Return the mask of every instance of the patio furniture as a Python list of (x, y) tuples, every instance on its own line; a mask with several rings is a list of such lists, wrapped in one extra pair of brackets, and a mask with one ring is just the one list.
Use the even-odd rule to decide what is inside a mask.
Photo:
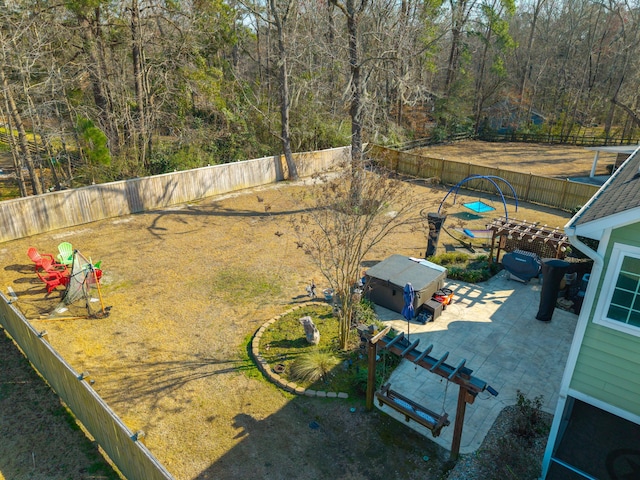
[(381, 407), (385, 404), (404, 415), (406, 422), (413, 420), (431, 431), (434, 438), (439, 436), (443, 427), (450, 425), (447, 412), (440, 415), (420, 405), (395, 391), (390, 388), (391, 384), (386, 384), (379, 392), (375, 392), (375, 396), (378, 400)]
[(55, 262), (54, 258), (52, 254), (40, 254), (35, 247), (29, 247), (27, 251), (28, 256), (35, 264), (35, 271), (37, 272), (39, 268), (43, 268), (42, 265), (43, 259), (50, 259), (51, 265)]
[(68, 283), (68, 276), (65, 276), (60, 272), (53, 270), (48, 271), (42, 271), (44, 272), (37, 271), (36, 273), (40, 279), (45, 283), (47, 291), (47, 295), (54, 291), (59, 285), (65, 287)]
[[(98, 268), (95, 268), (95, 264), (88, 273), (85, 273), (86, 277), (86, 280), (88, 284), (94, 284), (100, 281), (100, 280), (102, 276), (102, 270)], [(87, 269), (89, 268), (87, 265)]]
[[(40, 267), (43, 271), (48, 273), (53, 271), (61, 273), (64, 276), (68, 277), (69, 273), (67, 266), (56, 262), (48, 258), (43, 258), (41, 262)], [(36, 269), (37, 273), (40, 270)]]
[(71, 265), (73, 262), (73, 248), (71, 243), (67, 242), (63, 242), (58, 245), (58, 249), (59, 253), (57, 256), (59, 263), (66, 265)]
[(509, 274), (510, 279), (526, 283), (532, 278), (536, 277), (539, 275), (541, 268), (541, 261), (538, 255), (532, 252), (520, 250), (515, 250), (504, 255), (502, 259), (502, 264), (504, 268)]

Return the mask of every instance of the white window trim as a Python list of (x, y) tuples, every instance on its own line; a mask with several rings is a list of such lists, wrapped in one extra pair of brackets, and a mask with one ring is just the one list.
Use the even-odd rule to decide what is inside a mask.
[(608, 318), (607, 314), (614, 292), (616, 282), (625, 256), (630, 256), (640, 258), (640, 247), (636, 247), (619, 243), (614, 243), (603, 283), (603, 287), (600, 293), (600, 296), (593, 320), (594, 323), (625, 333), (635, 336), (640, 337), (640, 327), (630, 325)]

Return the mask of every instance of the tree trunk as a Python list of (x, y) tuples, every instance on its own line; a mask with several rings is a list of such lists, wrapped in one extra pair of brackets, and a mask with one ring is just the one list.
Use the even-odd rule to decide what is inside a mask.
[(618, 101), (615, 97), (611, 99), (612, 104), (621, 108), (626, 112), (629, 118), (632, 122), (633, 123), (639, 127), (640, 127), (640, 115), (632, 110), (631, 108), (624, 104), (619, 101)]
[(5, 75), (4, 68), (0, 67), (0, 81), (3, 87), (3, 91), (9, 114), (13, 122), (18, 133), (18, 145), (25, 161), (26, 166), (30, 176), (33, 194), (37, 195), (43, 193), (43, 191), (39, 175), (30, 152), (25, 127), (9, 86), (8, 81)]
[(546, 0), (537, 0), (535, 4), (530, 27), (525, 54), (525, 62), (522, 73), (522, 77), (520, 82), (519, 95), (520, 104), (519, 109), (520, 113), (518, 121), (519, 125), (522, 122), (523, 118), (531, 118), (529, 117), (524, 117), (525, 113), (525, 98), (527, 85), (527, 81), (530, 75), (531, 63), (531, 56), (532, 48), (534, 43), (536, 27), (542, 6), (543, 6)]
[(148, 134), (147, 115), (148, 100), (147, 89), (145, 88), (144, 69), (144, 54), (142, 46), (139, 5), (137, 0), (132, 0), (131, 9), (131, 24), (130, 24), (132, 40), (132, 58), (134, 81), (135, 96), (137, 105), (136, 114), (134, 117), (137, 132), (134, 136), (135, 140), (134, 147), (137, 153), (139, 163), (145, 167), (148, 167), (147, 149), (147, 138)]
[[(21, 197), (25, 197), (28, 195), (23, 172), (22, 163), (18, 154), (19, 148), (13, 134), (13, 123), (10, 116), (6, 117), (2, 108), (0, 108), (0, 117), (5, 125), (6, 124), (8, 128), (7, 136), (12, 156), (13, 164), (16, 173), (16, 177)], [(8, 103), (5, 95), (4, 97), (5, 109), (9, 111)]]
[(111, 150), (118, 150), (120, 146), (118, 135), (118, 130), (113, 120), (115, 114), (111, 97), (111, 90), (108, 83), (108, 75), (105, 61), (102, 49), (99, 43), (100, 30), (99, 19), (100, 10), (96, 7), (95, 11), (95, 20), (93, 21), (84, 15), (78, 17), (81, 33), (84, 43), (84, 51), (89, 57), (91, 64), (87, 67), (92, 89), (94, 102), (97, 108), (101, 126), (108, 138)]
[(458, 29), (452, 29), (452, 44), (450, 49), (448, 61), (447, 66), (447, 73), (444, 86), (445, 96), (449, 96), (456, 75), (458, 59), (459, 55), (459, 45), (461, 33)]
[(347, 18), (347, 25), (349, 41), (349, 60), (351, 75), (351, 101), (350, 114), (352, 122), (351, 135), (352, 133), (352, 150), (351, 154), (353, 166), (359, 168), (363, 159), (362, 134), (362, 100), (361, 69), (358, 56), (358, 41), (357, 30), (358, 26), (357, 15), (355, 5), (355, 0), (347, 0), (346, 7), (348, 13)]
[(270, 0), (269, 3), (276, 27), (278, 38), (279, 89), (280, 97), (281, 131), (281, 140), (284, 154), (289, 173), (289, 180), (296, 180), (298, 177), (297, 168), (293, 159), (291, 148), (290, 129), (290, 122), (289, 118), (290, 104), (287, 63), (287, 54), (284, 29), (286, 20), (286, 15), (280, 16), (275, 4), (275, 0)]
[(491, 36), (491, 28), (487, 33), (486, 41), (483, 47), (479, 70), (477, 74), (475, 89), (475, 98), (474, 133), (477, 134), (480, 126), (480, 120), (484, 103), (484, 80), (488, 53)]

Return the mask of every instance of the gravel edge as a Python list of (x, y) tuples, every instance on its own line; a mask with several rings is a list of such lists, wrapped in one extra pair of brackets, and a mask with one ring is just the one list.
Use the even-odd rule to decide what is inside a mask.
[[(495, 451), (499, 444), (500, 439), (510, 435), (519, 413), (518, 407), (514, 405), (505, 407), (499, 414), (486, 437), (477, 451), (460, 457), (454, 468), (450, 471), (447, 480), (487, 480), (491, 474), (485, 471), (487, 465), (495, 464), (500, 459), (492, 459), (488, 452)], [(528, 458), (533, 458), (541, 466), (547, 440), (547, 435), (540, 435), (527, 450)], [(541, 421), (550, 426), (553, 415), (545, 412), (540, 412)]]

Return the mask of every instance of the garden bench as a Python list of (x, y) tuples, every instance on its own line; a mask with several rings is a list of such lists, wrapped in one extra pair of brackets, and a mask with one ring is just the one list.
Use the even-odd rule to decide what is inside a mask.
[(414, 402), (391, 389), (390, 384), (386, 384), (380, 391), (375, 393), (375, 395), (379, 402), (379, 406), (387, 405), (391, 408), (403, 414), (407, 422), (413, 420), (423, 426), (431, 430), (433, 437), (439, 436), (442, 428), (451, 424), (446, 413), (440, 415)]

